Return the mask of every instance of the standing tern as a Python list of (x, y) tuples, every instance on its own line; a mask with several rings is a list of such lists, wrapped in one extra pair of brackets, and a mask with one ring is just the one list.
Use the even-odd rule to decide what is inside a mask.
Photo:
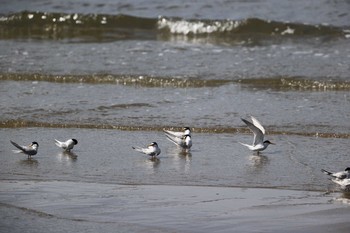
[(192, 141), (191, 136), (187, 134), (181, 137), (177, 137), (171, 134), (166, 133), (166, 135), (167, 139), (184, 149), (190, 149), (192, 145)]
[(350, 178), (340, 179), (334, 178), (336, 179), (332, 179), (333, 182), (339, 185), (341, 190), (345, 192), (350, 192)]
[(149, 144), (146, 148), (136, 147), (133, 146), (132, 148), (137, 151), (143, 153), (152, 157), (153, 158), (154, 158), (160, 154), (161, 152), (160, 148), (159, 148), (157, 143), (155, 142), (151, 142), (153, 143)]
[(16, 143), (10, 140), (10, 141), (13, 145), (19, 149), (20, 150), (13, 150), (14, 153), (23, 153), (29, 156), (28, 157), (28, 158), (32, 158), (30, 157), (36, 155), (38, 150), (39, 144), (36, 142), (35, 141), (30, 144), (29, 146), (23, 146), (19, 145)]
[(172, 135), (172, 136), (180, 138), (186, 135), (191, 135), (191, 129), (189, 127), (185, 127), (184, 126), (183, 131), (177, 131), (165, 130), (163, 129), (164, 132), (168, 135)]
[(321, 169), (322, 172), (336, 179), (340, 179), (339, 180), (350, 178), (350, 167), (348, 167), (343, 171), (333, 173), (335, 172), (331, 172), (324, 169)]
[(259, 152), (266, 149), (270, 144), (275, 144), (267, 140), (264, 141), (265, 130), (264, 128), (258, 120), (252, 116), (251, 117), (252, 123), (242, 118), (241, 119), (248, 127), (252, 132), (253, 132), (254, 136), (253, 144), (251, 145), (246, 144), (239, 142), (240, 144), (249, 148), (250, 150)]
[(75, 139), (70, 139), (64, 142), (58, 141), (56, 138), (55, 141), (56, 141), (55, 143), (57, 146), (63, 149), (68, 152), (72, 149), (73, 149), (74, 145), (77, 145), (78, 143), (79, 142)]

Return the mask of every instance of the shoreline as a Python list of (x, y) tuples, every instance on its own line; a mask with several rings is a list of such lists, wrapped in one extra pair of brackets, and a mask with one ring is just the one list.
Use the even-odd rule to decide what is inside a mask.
[[(320, 192), (271, 189), (261, 188), (245, 188), (189, 186), (145, 185), (121, 185), (58, 181), (1, 181), (0, 183), (2, 188), (0, 193), (1, 225), (12, 232), (18, 232), (24, 222), (18, 220), (30, 218), (39, 225), (31, 225), (33, 232), (40, 226), (47, 232), (54, 232), (78, 225), (77, 232), (84, 232), (90, 225), (97, 224), (100, 232), (109, 232), (117, 227), (122, 232), (141, 232), (145, 230), (156, 232), (232, 232), (233, 230), (241, 232), (251, 232), (255, 231), (264, 232), (300, 232), (305, 231), (323, 233), (335, 228), (339, 232), (346, 232), (350, 229), (349, 216), (350, 201), (340, 193), (331, 193), (325, 194)], [(53, 219), (59, 222), (63, 222), (61, 227), (48, 229)], [(15, 221), (15, 226), (10, 222)]]

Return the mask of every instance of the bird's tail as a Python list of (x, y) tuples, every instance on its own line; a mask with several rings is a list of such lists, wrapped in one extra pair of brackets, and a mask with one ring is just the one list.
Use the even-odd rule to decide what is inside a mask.
[(322, 172), (328, 175), (332, 175), (333, 173), (328, 171), (324, 169), (321, 169)]
[(56, 139), (53, 140), (55, 140), (55, 144), (59, 147), (61, 147), (62, 142), (61, 142)]
[(164, 132), (167, 137), (172, 136), (172, 137), (176, 137), (179, 135), (175, 134), (177, 133), (169, 130), (165, 130), (163, 129)]
[(166, 134), (168, 133), (164, 134), (166, 135), (167, 139), (177, 145), (178, 145), (174, 138), (176, 136), (174, 136), (170, 134)]
[(167, 135), (175, 137), (180, 137), (180, 139), (183, 135), (183, 133), (181, 132), (179, 132), (168, 130), (163, 129), (164, 133)]
[(131, 146), (133, 147), (131, 148), (139, 152), (143, 152), (142, 148), (138, 147)]
[(12, 150), (13, 153), (23, 153), (23, 151), (21, 150)]
[(249, 148), (252, 146), (244, 143), (238, 142), (240, 144)]
[(163, 130), (164, 133), (169, 133), (169, 131), (164, 129)]

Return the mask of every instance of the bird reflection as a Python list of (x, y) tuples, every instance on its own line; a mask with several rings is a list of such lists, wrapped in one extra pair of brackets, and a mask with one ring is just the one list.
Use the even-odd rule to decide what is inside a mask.
[(191, 159), (192, 155), (191, 151), (187, 149), (179, 149), (178, 155), (183, 157), (183, 158), (187, 160), (187, 159)]
[(181, 148), (179, 147), (172, 147), (167, 150), (167, 154), (169, 154), (173, 159), (174, 165), (178, 171), (183, 170), (187, 173), (190, 169), (192, 157), (192, 154), (190, 150)]
[(57, 157), (58, 157), (60, 161), (65, 161), (63, 160), (68, 161), (68, 160), (71, 161), (76, 161), (78, 156), (78, 155), (73, 152), (69, 151), (63, 151), (59, 153)]
[(249, 156), (249, 160), (254, 167), (259, 168), (263, 167), (265, 165), (269, 162), (268, 157), (261, 154), (261, 153), (258, 155), (255, 153)]
[(342, 195), (338, 197), (334, 198), (335, 201), (340, 202), (344, 204), (350, 205), (350, 192), (342, 192)]
[(167, 152), (169, 155), (178, 156), (185, 159), (188, 159), (192, 157), (192, 154), (190, 150), (189, 149), (185, 149), (180, 147), (172, 147), (167, 150)]
[(145, 160), (145, 164), (148, 169), (152, 171), (152, 173), (156, 171), (160, 164), (160, 159), (154, 156), (152, 157), (150, 157)]
[(151, 162), (156, 163), (154, 164), (159, 164), (160, 163), (160, 159), (158, 157), (152, 156), (154, 157), (150, 157), (147, 159)]
[(29, 158), (24, 160), (20, 160), (20, 163), (24, 165), (35, 166), (37, 166), (39, 164), (37, 160), (30, 157)]
[(343, 193), (342, 197), (346, 199), (348, 199), (349, 202), (348, 202), (350, 205), (350, 192), (343, 192)]

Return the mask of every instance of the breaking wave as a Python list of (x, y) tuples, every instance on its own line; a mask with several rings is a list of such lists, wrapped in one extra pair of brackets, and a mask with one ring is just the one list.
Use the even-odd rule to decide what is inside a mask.
[(129, 15), (122, 15), (63, 13), (31, 12), (25, 11), (0, 17), (0, 39), (27, 39), (50, 40), (66, 40), (75, 42), (108, 41), (133, 39), (156, 40), (166, 40), (173, 36), (198, 37), (209, 37), (213, 39), (217, 39), (237, 42), (237, 38), (242, 42), (253, 36), (258, 37), (276, 38), (277, 37), (322, 37), (320, 36), (350, 38), (350, 29), (325, 25), (311, 25), (299, 23), (280, 22), (254, 18), (235, 20), (230, 19), (224, 20), (215, 20), (205, 19), (199, 20), (161, 17), (151, 18), (136, 17)]

